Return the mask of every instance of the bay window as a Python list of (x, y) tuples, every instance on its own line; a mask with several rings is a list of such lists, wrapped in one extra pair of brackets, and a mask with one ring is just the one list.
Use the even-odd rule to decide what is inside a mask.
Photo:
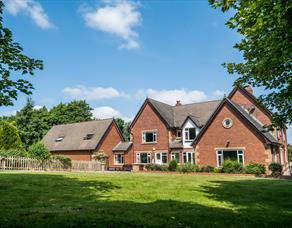
[(193, 152), (183, 152), (183, 163), (189, 163), (193, 164), (194, 163), (194, 159)]
[(125, 164), (124, 163), (124, 154), (122, 153), (115, 153), (114, 156), (114, 164), (119, 165)]
[(238, 161), (236, 162), (244, 164), (244, 154), (243, 150), (219, 150), (216, 152), (217, 158), (217, 167), (222, 166), (222, 165), (224, 161), (225, 160)]
[(136, 162), (142, 164), (146, 164), (150, 163), (151, 159), (151, 153), (145, 153), (147, 152), (143, 153), (145, 152), (141, 153), (137, 153), (136, 156)]

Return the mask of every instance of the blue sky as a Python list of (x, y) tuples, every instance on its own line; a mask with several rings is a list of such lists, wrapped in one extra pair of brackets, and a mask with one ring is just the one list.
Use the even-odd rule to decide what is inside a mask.
[[(3, 23), (13, 31), (14, 39), (20, 42), (26, 54), (44, 60), (44, 70), (36, 72), (35, 76), (30, 78), (35, 88), (32, 98), (37, 106), (45, 106), (49, 108), (60, 102), (66, 102), (76, 99), (85, 99), (94, 109), (94, 116), (102, 118), (110, 115), (119, 116), (128, 119), (133, 117), (147, 96), (172, 104), (178, 99), (185, 103), (222, 98), (224, 93), (231, 91), (233, 82), (236, 76), (228, 75), (226, 71), (220, 64), (227, 61), (241, 61), (241, 54), (232, 46), (241, 38), (236, 32), (229, 29), (224, 25), (230, 14), (215, 10), (209, 6), (207, 1), (176, 1), (158, 0), (140, 1), (120, 0), (86, 1), (79, 0), (73, 1), (7, 0)], [(13, 107), (1, 108), (1, 115), (7, 115), (18, 110), (24, 105), (26, 97), (22, 94)], [(259, 96), (260, 90), (255, 90), (255, 94)]]

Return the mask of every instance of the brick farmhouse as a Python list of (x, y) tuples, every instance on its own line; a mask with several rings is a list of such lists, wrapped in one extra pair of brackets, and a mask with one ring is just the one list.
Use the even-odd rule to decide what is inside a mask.
[(98, 151), (104, 151), (108, 156), (108, 166), (120, 168), (126, 165), (137, 165), (142, 166), (149, 163), (166, 164), (174, 158), (180, 163), (191, 163), (203, 166), (209, 165), (220, 166), (225, 159), (231, 159), (246, 164), (253, 162), (261, 163), (267, 166), (272, 162), (280, 162), (284, 167), (284, 171), (288, 171), (288, 154), (286, 128), (269, 131), (264, 127), (271, 124), (272, 113), (255, 99), (251, 87), (244, 88), (235, 87), (228, 96), (223, 99), (190, 104), (183, 104), (179, 101), (173, 106), (148, 98), (144, 102), (134, 119), (130, 127), (131, 141), (126, 143), (114, 120), (115, 119), (91, 121), (82, 123), (54, 126), (48, 133), (43, 140), (52, 153), (67, 155), (74, 160), (91, 160), (94, 153)]

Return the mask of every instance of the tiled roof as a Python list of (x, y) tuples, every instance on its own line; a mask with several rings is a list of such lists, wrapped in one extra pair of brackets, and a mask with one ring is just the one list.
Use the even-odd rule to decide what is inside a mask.
[[(76, 123), (60, 125), (53, 126), (45, 136), (42, 141), (46, 145), (50, 151), (86, 150), (94, 150), (100, 142), (114, 120), (112, 119), (98, 120)], [(59, 137), (59, 141), (57, 140)]]
[(169, 127), (175, 127), (180, 128), (186, 119), (186, 118), (190, 117), (198, 126), (198, 127), (202, 127), (207, 121), (215, 110), (221, 101), (221, 100), (208, 101), (204, 102), (189, 104), (177, 106), (172, 106), (152, 99), (148, 98), (149, 101), (164, 120), (165, 120)]
[(128, 149), (132, 146), (132, 142), (119, 142), (113, 149), (114, 152), (124, 152), (128, 151)]
[(180, 138), (178, 138), (176, 139), (170, 143), (169, 148), (174, 149), (178, 149), (183, 148), (183, 146), (182, 139)]

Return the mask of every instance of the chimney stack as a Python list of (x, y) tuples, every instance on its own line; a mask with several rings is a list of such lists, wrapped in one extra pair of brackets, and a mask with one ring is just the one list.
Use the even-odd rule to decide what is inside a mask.
[(247, 91), (251, 94), (253, 94), (253, 88), (250, 86), (248, 86), (245, 88), (246, 90)]
[(176, 106), (181, 106), (182, 104), (180, 100), (176, 101)]

